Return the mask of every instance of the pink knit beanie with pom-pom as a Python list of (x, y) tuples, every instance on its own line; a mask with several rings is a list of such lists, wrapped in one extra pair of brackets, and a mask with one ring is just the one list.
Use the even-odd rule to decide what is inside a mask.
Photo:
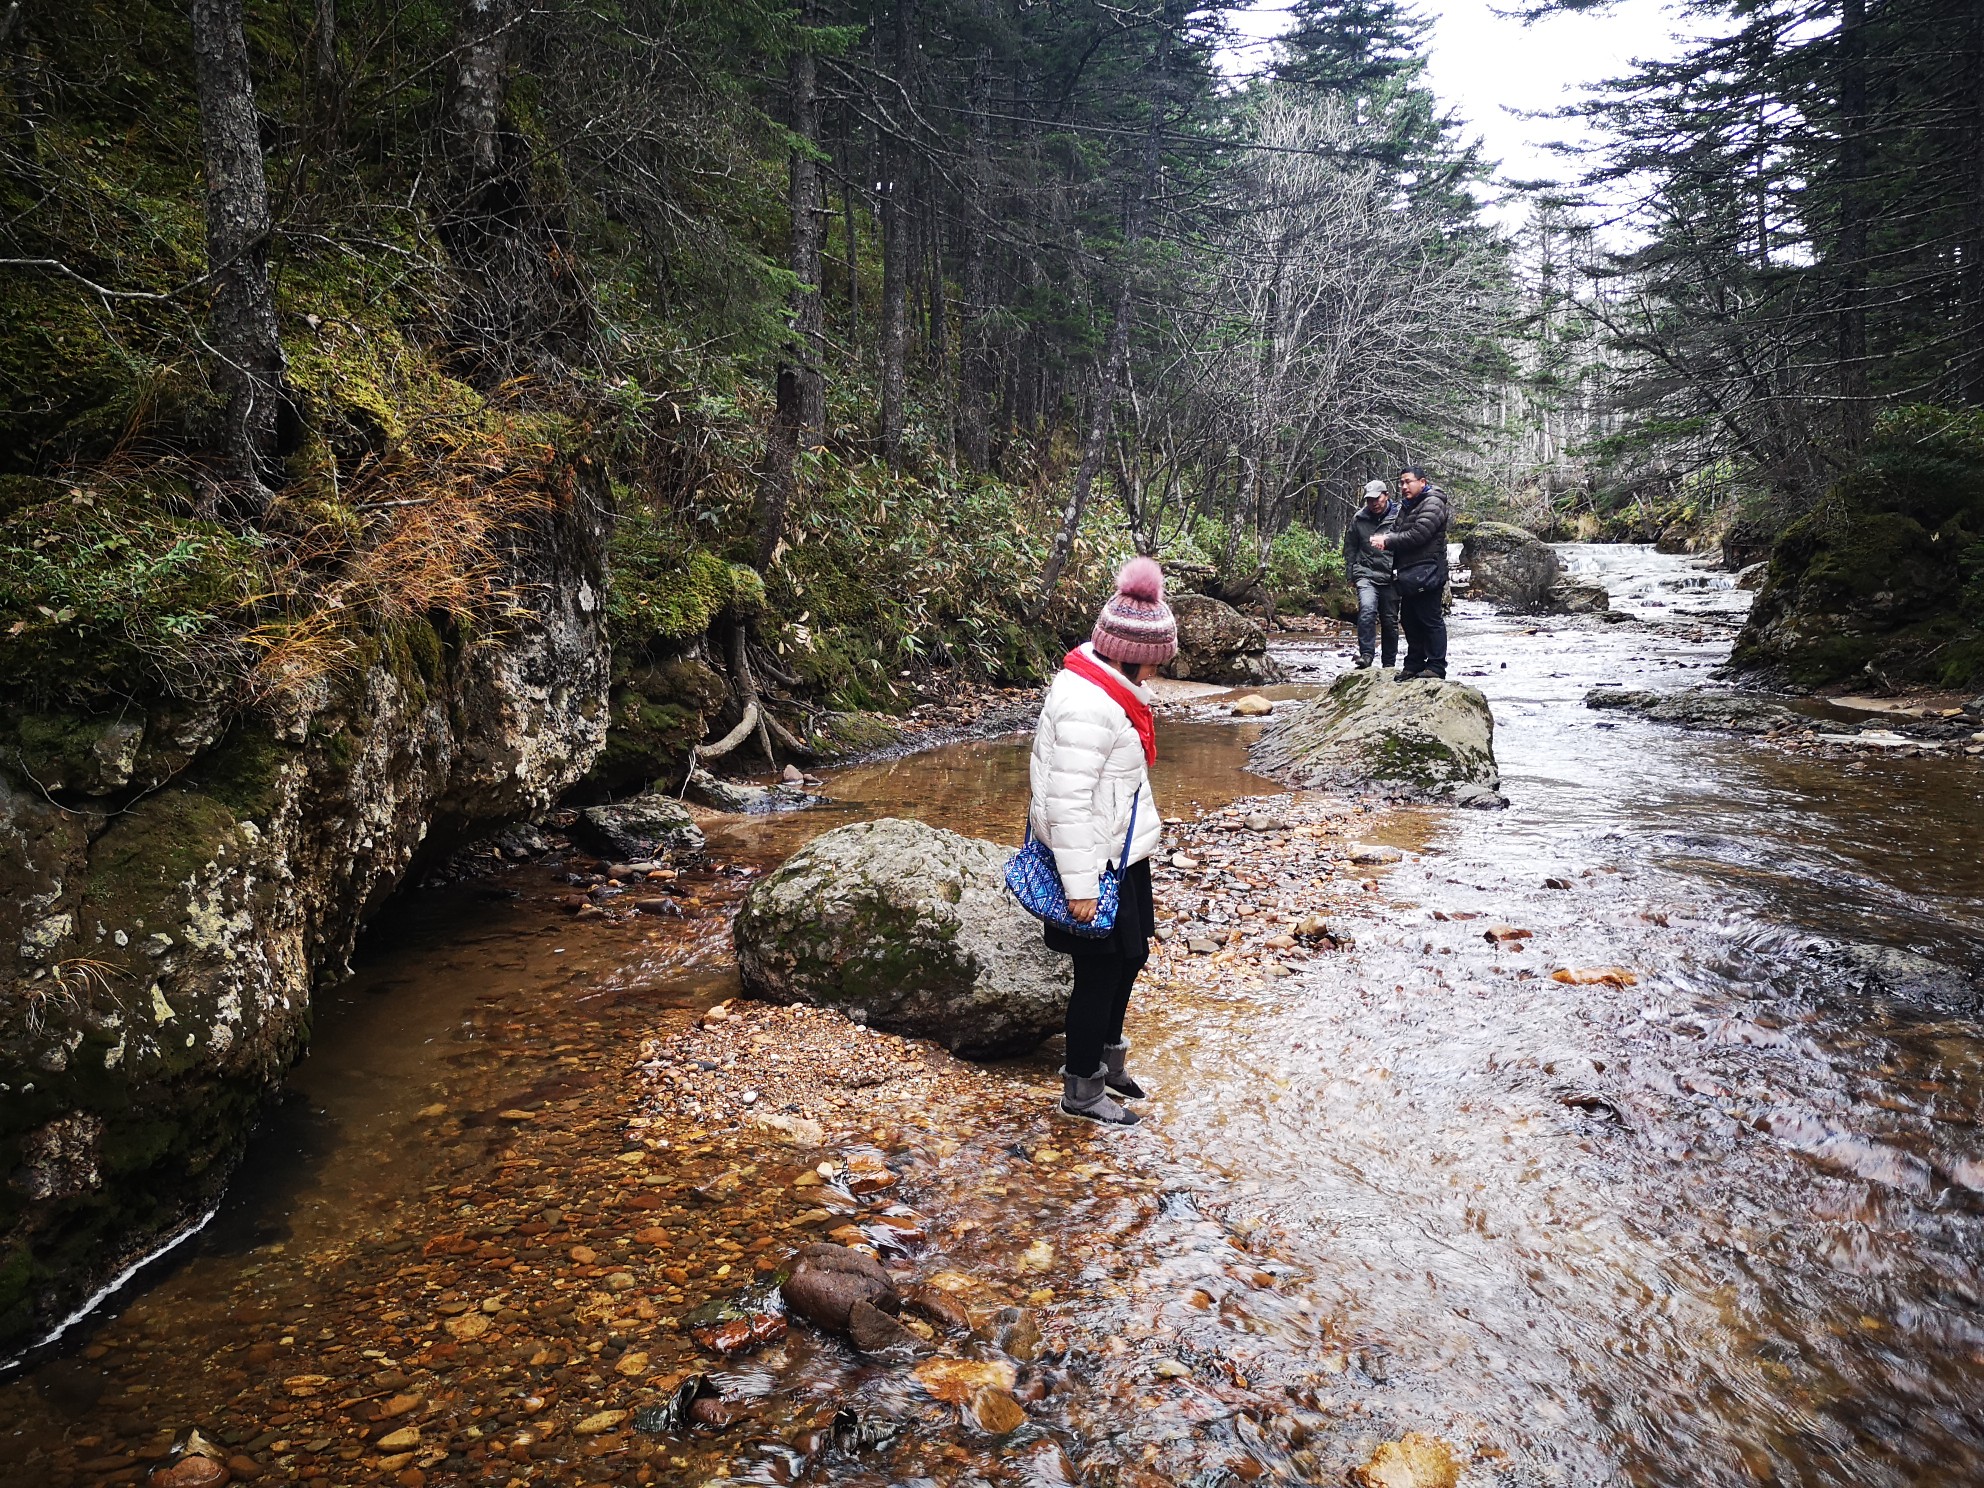
[(1158, 564), (1147, 556), (1137, 556), (1127, 562), (1117, 575), (1115, 595), (1104, 605), (1096, 621), (1091, 640), (1096, 654), (1126, 664), (1168, 662), (1178, 651), (1176, 619), (1164, 599), (1164, 577)]

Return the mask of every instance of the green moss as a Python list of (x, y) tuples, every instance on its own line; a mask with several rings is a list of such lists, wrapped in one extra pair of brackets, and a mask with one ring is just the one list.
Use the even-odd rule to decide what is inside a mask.
[(158, 914), (159, 907), (175, 896), (181, 884), (203, 871), (235, 838), (239, 820), (222, 800), (192, 790), (174, 788), (147, 797), (113, 819), (93, 846), (84, 917), (122, 926)]
[(734, 607), (739, 614), (757, 613), (764, 601), (763, 583), (756, 573), (689, 542), (673, 523), (624, 498), (609, 550), (608, 622), (615, 646), (644, 649), (656, 643), (680, 642), (702, 635), (719, 614)]
[(275, 738), (262, 723), (250, 722), (240, 725), (217, 747), (200, 760), (193, 778), (196, 788), (226, 808), (235, 819), (267, 820), (277, 803), (282, 775), (295, 758), (297, 750)]
[(198, 518), (174, 516), (166, 492), (78, 487), (74, 494), (19, 510), (0, 520), (0, 669), (40, 704), (77, 705), (168, 690), (212, 669), (233, 646), (228, 622), (266, 585), (262, 543)]

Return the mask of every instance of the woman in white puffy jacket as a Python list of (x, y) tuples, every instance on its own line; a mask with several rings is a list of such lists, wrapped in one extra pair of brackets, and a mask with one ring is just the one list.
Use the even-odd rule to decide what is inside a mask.
[(1176, 620), (1164, 600), (1162, 571), (1152, 559), (1133, 558), (1118, 576), (1116, 593), (1099, 614), (1090, 642), (1071, 653), (1050, 687), (1034, 738), (1030, 767), (1032, 832), (1052, 850), (1073, 917), (1085, 922), (1094, 917), (1100, 876), (1109, 868), (1120, 868), (1118, 915), (1109, 936), (1084, 938), (1049, 925), (1046, 944), (1073, 958), (1073, 986), (1066, 1018), (1067, 1051), (1061, 1112), (1110, 1125), (1133, 1126), (1139, 1119), (1120, 1102), (1146, 1094), (1125, 1069), (1124, 1018), (1136, 978), (1148, 959), (1154, 916), (1149, 860), (1161, 838), (1162, 816), (1151, 794), (1149, 767), (1155, 758), (1154, 724), (1144, 682), (1177, 652)]

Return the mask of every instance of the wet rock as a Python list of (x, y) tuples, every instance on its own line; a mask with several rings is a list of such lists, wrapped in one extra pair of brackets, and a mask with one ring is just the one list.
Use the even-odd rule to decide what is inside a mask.
[(788, 766), (789, 774), (779, 785), (768, 787), (720, 779), (700, 769), (690, 775), (684, 791), (686, 797), (712, 809), (729, 813), (758, 815), (797, 810), (819, 803), (823, 799), (804, 790), (804, 777)]
[(682, 804), (666, 796), (650, 793), (618, 804), (589, 807), (580, 812), (571, 829), (572, 838), (590, 851), (617, 862), (652, 858), (663, 853), (700, 851), (706, 839)]
[(947, 1403), (961, 1405), (968, 1404), (975, 1395), (984, 1390), (1012, 1391), (1018, 1375), (1011, 1361), (992, 1359), (935, 1358), (918, 1365), (913, 1372), (918, 1383), (934, 1398)]
[(1381, 1444), (1364, 1463), (1352, 1470), (1349, 1478), (1358, 1488), (1455, 1488), (1459, 1480), (1459, 1466), (1447, 1444), (1425, 1433), (1411, 1432), (1399, 1440)]
[(1539, 609), (1546, 607), (1550, 589), (1560, 581), (1561, 571), (1556, 551), (1528, 530), (1509, 524), (1487, 522), (1474, 525), (1462, 543), (1461, 564), (1470, 571), (1469, 597), (1512, 608)]
[(1481, 785), (1469, 783), (1457, 786), (1446, 797), (1453, 805), (1467, 809), (1495, 810), (1506, 809), (1510, 804), (1508, 798), (1497, 791)]
[(787, 1309), (817, 1326), (835, 1332), (846, 1332), (853, 1307), (860, 1303), (885, 1312), (894, 1312), (901, 1304), (894, 1283), (874, 1256), (838, 1244), (812, 1243), (795, 1252), (781, 1290)]
[(1690, 688), (1668, 693), (1616, 688), (1598, 688), (1586, 694), (1585, 706), (1591, 709), (1628, 711), (1650, 720), (1700, 729), (1757, 734), (1806, 725), (1811, 721), (1775, 699), (1723, 689)]
[(1769, 567), (1768, 560), (1751, 563), (1737, 570), (1732, 581), (1737, 589), (1747, 592), (1756, 592), (1762, 589), (1767, 578)]
[(1037, 1321), (1029, 1311), (1021, 1308), (1003, 1308), (994, 1318), (993, 1338), (998, 1347), (1010, 1357), (1022, 1363), (1028, 1363), (1037, 1357), (1041, 1349), (1043, 1337)]
[(865, 1301), (855, 1301), (849, 1309), (846, 1333), (851, 1342), (862, 1352), (872, 1354), (915, 1354), (928, 1352), (929, 1344), (910, 1330), (896, 1317)]
[(968, 1405), (968, 1412), (973, 1425), (979, 1430), (992, 1435), (1006, 1435), (1019, 1429), (1027, 1423), (1028, 1418), (1023, 1408), (1010, 1392), (1004, 1389), (986, 1388), (974, 1393)]
[(1349, 857), (1353, 865), (1368, 866), (1394, 864), (1403, 860), (1403, 853), (1395, 847), (1376, 845), (1359, 845), (1352, 848)]
[(1463, 684), (1428, 678), (1397, 682), (1378, 669), (1345, 673), (1326, 694), (1276, 718), (1250, 752), (1252, 769), (1298, 787), (1380, 785), (1405, 795), (1447, 798), (1466, 784), (1496, 791), (1500, 782), (1493, 751), (1493, 716), (1484, 694)]
[(216, 1488), (231, 1481), (231, 1473), (224, 1463), (200, 1455), (188, 1455), (168, 1467), (156, 1469), (147, 1478), (150, 1488)]
[(754, 1112), (750, 1118), (750, 1125), (758, 1129), (771, 1132), (795, 1147), (820, 1147), (826, 1140), (825, 1130), (817, 1120), (782, 1113)]
[(949, 1293), (937, 1287), (919, 1284), (902, 1288), (903, 1305), (949, 1331), (968, 1332), (972, 1326), (969, 1311)]
[(1229, 711), (1234, 715), (1242, 717), (1262, 717), (1271, 715), (1274, 710), (1273, 702), (1258, 694), (1250, 694), (1239, 699), (1232, 704)]
[(1599, 585), (1565, 578), (1553, 584), (1544, 593), (1541, 608), (1553, 613), (1572, 614), (1606, 613), (1610, 608), (1609, 592)]
[(733, 925), (743, 984), (755, 997), (835, 1008), (869, 1025), (936, 1042), (959, 1053), (990, 1054), (1028, 1049), (1063, 1026), (1068, 970), (1065, 959), (1046, 950), (1037, 924), (1012, 900), (1002, 877), (1012, 849), (908, 820), (885, 819), (838, 828), (816, 839), (752, 889)]
[(674, 1388), (664, 1403), (642, 1407), (632, 1413), (630, 1423), (633, 1429), (644, 1434), (677, 1434), (699, 1427), (718, 1431), (733, 1422), (739, 1413), (722, 1398), (720, 1390), (705, 1374), (694, 1374)]
[(1216, 683), (1257, 684), (1282, 680), (1282, 670), (1267, 653), (1267, 635), (1260, 625), (1223, 602), (1206, 595), (1186, 593), (1171, 596), (1170, 604), (1178, 623), (1179, 653), (1164, 667), (1164, 674), (1174, 679)]
[(599, 1435), (612, 1431), (630, 1419), (632, 1413), (625, 1409), (610, 1409), (592, 1414), (580, 1420), (572, 1429), (577, 1436)]

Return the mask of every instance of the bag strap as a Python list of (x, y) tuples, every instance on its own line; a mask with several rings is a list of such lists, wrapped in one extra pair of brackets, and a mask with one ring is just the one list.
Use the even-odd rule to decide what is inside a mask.
[(1123, 846), (1118, 861), (1119, 870), (1127, 867), (1127, 856), (1133, 841), (1139, 799), (1141, 792), (1141, 785), (1133, 795), (1132, 806)]

